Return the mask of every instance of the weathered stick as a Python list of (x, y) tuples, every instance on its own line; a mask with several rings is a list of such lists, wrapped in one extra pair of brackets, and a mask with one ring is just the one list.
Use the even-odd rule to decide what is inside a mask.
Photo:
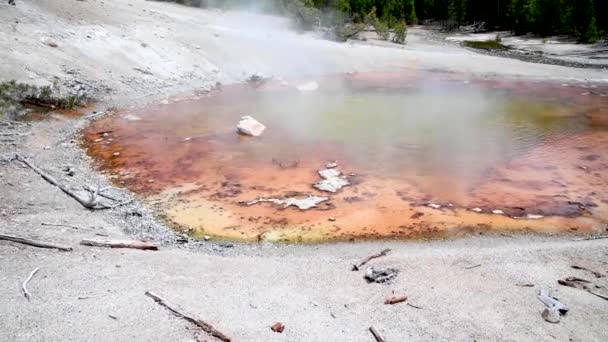
[(28, 277), (22, 284), (22, 290), (25, 298), (29, 301), (31, 296), (30, 292), (27, 289), (27, 284), (32, 278), (39, 270), (41, 268), (36, 268), (30, 273)]
[(379, 331), (373, 326), (372, 325), (369, 329), (372, 334), (376, 340), (378, 342), (386, 342), (385, 338), (381, 335)]
[(604, 239), (608, 239), (608, 235), (595, 235), (597, 236), (593, 236), (582, 238), (576, 239), (572, 241), (580, 241), (593, 240)]
[(204, 331), (221, 340), (225, 342), (230, 342), (231, 338), (227, 336), (223, 333), (218, 330), (210, 324), (206, 322), (197, 316), (193, 314), (189, 313), (185, 311), (180, 307), (176, 305), (171, 303), (154, 293), (150, 291), (146, 291), (145, 294), (150, 297), (154, 299), (159, 305), (163, 306), (169, 310), (177, 316), (186, 320), (198, 326)]
[(80, 229), (82, 228), (74, 226), (62, 224), (55, 224), (42, 222), (41, 225), (44, 226), (64, 227), (75, 229)]
[(587, 293), (588, 292), (591, 294), (603, 299), (608, 300), (608, 296), (603, 295), (595, 292), (589, 289), (587, 289)]
[(408, 297), (405, 295), (401, 296), (394, 296), (386, 299), (384, 303), (384, 304), (391, 305), (407, 301)]
[(538, 299), (548, 308), (552, 310), (556, 310), (560, 312), (561, 314), (565, 314), (568, 310), (567, 306), (560, 302), (556, 299), (548, 295), (547, 292), (541, 289), (538, 294)]
[(45, 248), (56, 249), (63, 251), (72, 251), (73, 247), (58, 244), (28, 239), (4, 234), (0, 234), (0, 240), (5, 240), (14, 242), (24, 244), (41, 248)]
[(468, 266), (464, 268), (467, 269), (467, 270), (476, 268), (482, 266), (482, 264), (475, 264), (477, 265)]
[(359, 264), (353, 265), (352, 270), (355, 271), (359, 271), (362, 266), (363, 266), (373, 259), (385, 256), (392, 250), (390, 249), (385, 249), (380, 252), (376, 254), (371, 255), (362, 260)]
[(601, 278), (606, 276), (600, 273), (584, 267), (576, 265), (571, 265), (571, 268), (575, 269), (582, 270), (592, 273), (596, 278)]
[(158, 250), (158, 246), (154, 244), (149, 242), (135, 241), (125, 241), (103, 240), (99, 240), (83, 239), (79, 244), (86, 246), (100, 247), (115, 248), (125, 248), (145, 250)]

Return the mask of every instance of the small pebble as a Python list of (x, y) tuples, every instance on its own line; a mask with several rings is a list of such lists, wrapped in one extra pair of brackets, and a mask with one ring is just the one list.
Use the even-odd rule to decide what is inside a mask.
[(114, 151), (113, 156), (119, 156), (120, 154), (120, 152), (115, 152)]
[(477, 208), (470, 209), (475, 212), (480, 213), (483, 211), (481, 208), (475, 207)]
[(493, 210), (492, 212), (493, 214), (497, 214), (500, 215), (505, 213), (501, 210)]
[(334, 217), (329, 217), (328, 220), (334, 222), (332, 221), (336, 221), (336, 218)]

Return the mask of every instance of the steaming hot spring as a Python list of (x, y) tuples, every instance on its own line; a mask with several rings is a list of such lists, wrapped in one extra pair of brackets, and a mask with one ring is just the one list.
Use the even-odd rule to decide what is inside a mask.
[[(208, 235), (232, 240), (317, 241), (369, 238), (417, 238), (482, 231), (528, 230), (589, 232), (602, 229), (608, 219), (608, 97), (600, 96), (608, 91), (590, 86), (487, 79), (463, 79), (456, 76), (430, 73), (402, 74), (367, 73), (329, 76), (294, 80), (255, 80), (248, 84), (225, 86), (208, 93), (176, 97), (166, 102), (128, 110), (121, 110), (90, 125), (84, 132), (84, 144), (100, 169), (107, 170), (116, 185), (131, 189), (159, 208), (166, 220), (176, 228), (199, 237)], [(267, 127), (258, 137), (237, 134), (235, 125), (247, 114)]]

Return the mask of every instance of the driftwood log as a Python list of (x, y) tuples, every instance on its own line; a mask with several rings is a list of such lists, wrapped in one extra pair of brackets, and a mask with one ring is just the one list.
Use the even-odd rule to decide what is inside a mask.
[(72, 247), (58, 244), (29, 239), (20, 237), (3, 234), (0, 234), (0, 240), (5, 240), (37, 247), (42, 248), (57, 249), (63, 251), (72, 251), (73, 249)]
[(280, 322), (278, 322), (271, 326), (271, 330), (278, 333), (282, 333), (284, 331), (285, 327), (285, 325)]
[(101, 196), (99, 188), (93, 190), (89, 187), (85, 190), (89, 191), (89, 198), (87, 199), (83, 198), (67, 187), (61, 184), (53, 177), (40, 169), (31, 163), (19, 154), (15, 154), (15, 158), (23, 163), (38, 174), (49, 183), (57, 187), (66, 194), (74, 199), (87, 209), (110, 209), (130, 203), (131, 200), (112, 205), (106, 205), (99, 202), (98, 195)]
[(394, 296), (386, 299), (384, 303), (384, 304), (391, 305), (407, 301), (408, 297), (405, 295), (401, 296)]
[(154, 293), (150, 291), (146, 291), (145, 294), (150, 297), (154, 299), (159, 305), (163, 306), (169, 310), (174, 314), (179, 317), (184, 319), (196, 325), (209, 334), (225, 342), (230, 342), (232, 339), (214, 327), (197, 316), (193, 314), (187, 312), (177, 305), (171, 303)]
[(86, 246), (100, 247), (113, 248), (125, 248), (145, 250), (158, 250), (158, 246), (154, 244), (149, 242), (135, 241), (128, 241), (106, 240), (99, 240), (83, 239), (79, 244)]
[(392, 250), (390, 249), (385, 249), (380, 252), (376, 254), (371, 255), (362, 260), (359, 264), (353, 265), (352, 270), (355, 271), (359, 271), (362, 266), (363, 266), (373, 259), (385, 256)]

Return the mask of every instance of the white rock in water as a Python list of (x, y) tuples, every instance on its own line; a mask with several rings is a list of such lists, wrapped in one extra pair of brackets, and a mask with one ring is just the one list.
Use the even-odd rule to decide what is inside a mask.
[(477, 207), (472, 209), (471, 210), (477, 213), (481, 213), (483, 210), (480, 208)]
[(318, 90), (319, 86), (317, 82), (313, 81), (309, 81), (298, 85), (296, 87), (298, 90), (303, 92), (308, 91), (314, 91)]
[(141, 118), (137, 116), (132, 114), (127, 114), (129, 115), (124, 116), (124, 120), (125, 119), (128, 121), (138, 121), (142, 120)]
[(541, 219), (545, 217), (543, 215), (527, 214), (527, 218), (530, 219)]
[(322, 191), (330, 192), (334, 193), (336, 192), (345, 186), (349, 185), (350, 184), (346, 178), (342, 177), (335, 177), (331, 178), (325, 179), (315, 184), (314, 185), (315, 188)]
[(494, 214), (501, 215), (505, 213), (501, 210), (493, 210), (492, 213)]
[(313, 185), (317, 189), (323, 191), (335, 193), (343, 187), (349, 185), (350, 183), (346, 177), (342, 176), (340, 171), (335, 168), (329, 168), (327, 169), (319, 170), (318, 173), (323, 180)]
[(266, 127), (262, 124), (253, 118), (249, 116), (243, 116), (239, 122), (237, 126), (238, 132), (242, 134), (256, 137), (262, 134)]
[(341, 175), (341, 172), (334, 168), (330, 169), (319, 170), (318, 172), (320, 176), (324, 179), (328, 179), (338, 177)]
[(427, 206), (432, 208), (435, 209), (440, 209), (441, 207), (441, 205), (436, 204), (432, 203), (428, 203), (430, 204), (427, 204)]

